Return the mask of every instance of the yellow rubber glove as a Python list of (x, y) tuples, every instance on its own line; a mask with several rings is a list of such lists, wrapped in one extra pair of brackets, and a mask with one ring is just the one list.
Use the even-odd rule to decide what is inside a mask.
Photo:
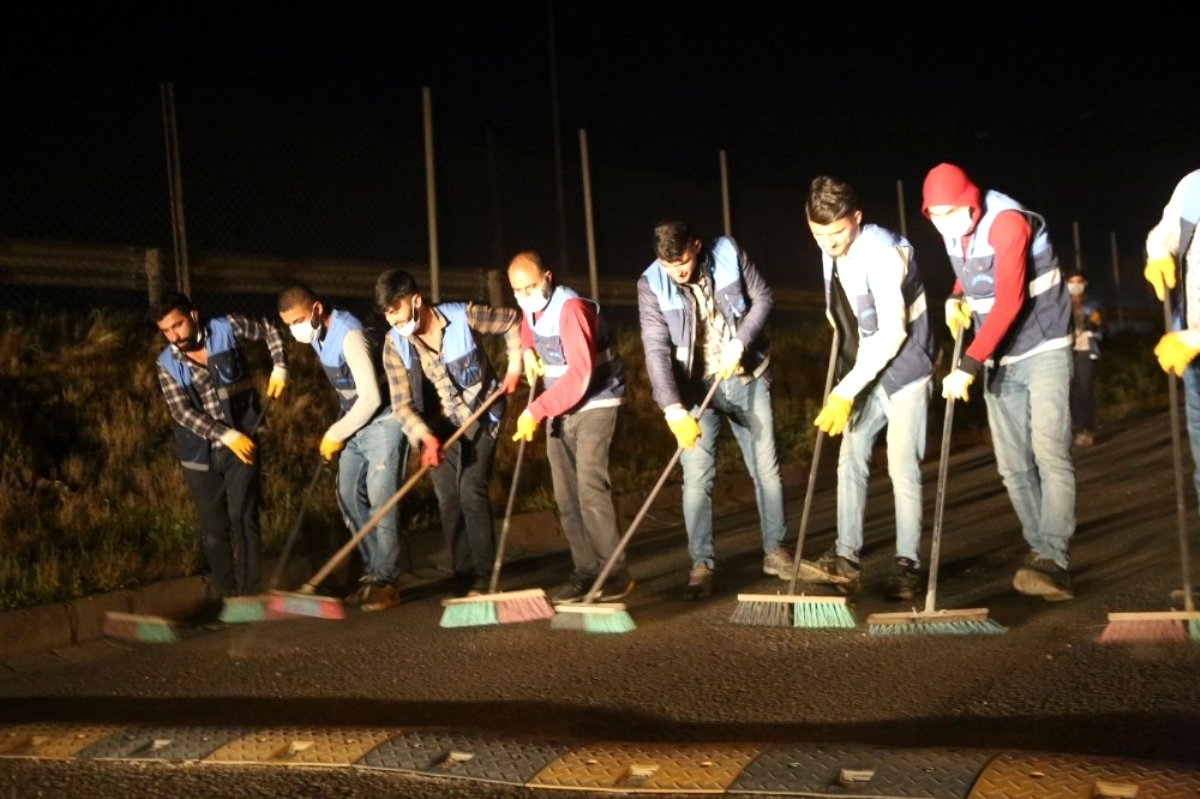
[(524, 351), (522, 356), (526, 379), (529, 386), (533, 386), (539, 376), (544, 375), (544, 366), (536, 351), (532, 349), (528, 349)]
[(974, 380), (975, 376), (961, 369), (955, 369), (943, 380), (942, 389), (942, 396), (946, 399), (954, 399), (965, 402), (969, 400), (968, 391)]
[(346, 441), (339, 441), (331, 439), (328, 435), (324, 435), (319, 445), (319, 450), (320, 454), (325, 461), (332, 461), (337, 454), (346, 446)]
[(744, 352), (744, 344), (736, 337), (723, 344), (718, 371), (718, 375), (723, 379), (730, 379), (737, 371)]
[(253, 441), (245, 435), (239, 432), (233, 431), (234, 434), (226, 444), (233, 454), (246, 465), (253, 465), (256, 447)]
[(853, 399), (840, 396), (835, 393), (831, 393), (826, 402), (814, 421), (814, 425), (824, 432), (832, 436), (840, 435), (848, 423), (853, 404)]
[(671, 431), (674, 435), (680, 448), (692, 449), (701, 435), (701, 431), (697, 421), (682, 406), (676, 406), (665, 411), (666, 420)]
[(1154, 289), (1157, 297), (1161, 302), (1165, 297), (1168, 289), (1173, 289), (1176, 285), (1176, 263), (1174, 258), (1168, 255), (1147, 260), (1144, 269), (1144, 277)]
[(1192, 345), (1178, 330), (1164, 335), (1154, 349), (1154, 353), (1162, 369), (1166, 372), (1182, 377), (1184, 371), (1193, 359), (1200, 353), (1200, 349)]
[(957, 340), (961, 330), (970, 328), (972, 320), (970, 311), (965, 301), (959, 298), (952, 297), (945, 300), (945, 319), (953, 340)]
[(283, 393), (287, 378), (287, 371), (285, 367), (275, 366), (272, 370), (269, 377), (267, 389), (267, 396), (272, 399), (278, 398)]
[(538, 427), (538, 422), (527, 408), (519, 416), (517, 422), (517, 429), (512, 438), (513, 442), (522, 441), (531, 442)]

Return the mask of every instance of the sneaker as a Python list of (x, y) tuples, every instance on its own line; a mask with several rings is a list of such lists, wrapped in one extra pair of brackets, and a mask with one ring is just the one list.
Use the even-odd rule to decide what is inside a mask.
[(861, 580), (861, 571), (860, 564), (856, 561), (836, 554), (836, 547), (831, 547), (815, 561), (802, 561), (803, 572), (807, 575), (813, 575), (810, 581), (827, 583), (836, 585), (844, 594), (859, 590)]
[(1074, 445), (1082, 447), (1089, 447), (1094, 445), (1094, 438), (1092, 433), (1088, 431), (1081, 431), (1075, 435), (1073, 441)]
[(370, 580), (364, 577), (360, 581), (358, 587), (351, 593), (344, 598), (344, 604), (351, 607), (356, 607), (361, 605), (365, 594), (366, 594), (371, 584)]
[(361, 608), (364, 612), (384, 610), (400, 604), (399, 594), (393, 585), (380, 583), (370, 583), (362, 597)]
[(764, 556), (762, 570), (764, 574), (778, 577), (783, 580), (790, 580), (795, 568), (794, 560), (782, 546)]
[(1070, 587), (1070, 579), (1068, 571), (1059, 566), (1052, 559), (1037, 557), (1031, 553), (1026, 558), (1025, 562), (1016, 572), (1013, 579), (1013, 587), (1016, 591), (1031, 596), (1039, 596), (1048, 601), (1062, 601), (1075, 597)]
[(490, 592), (490, 578), (479, 577), (474, 580), (468, 590), (466, 595), (469, 597), (485, 595)]
[(894, 569), (887, 579), (885, 589), (886, 596), (890, 599), (905, 601), (910, 601), (915, 598), (920, 588), (920, 575), (915, 562), (909, 558), (899, 557), (895, 559)]
[(551, 594), (550, 598), (552, 602), (573, 602), (581, 600), (585, 597), (591, 588), (595, 578), (583, 575), (573, 574), (566, 584)]
[(605, 602), (613, 602), (626, 596), (635, 588), (635, 580), (627, 573), (622, 573), (617, 575), (612, 575), (606, 579), (601, 590), (600, 601)]
[(685, 591), (684, 598), (691, 601), (709, 596), (712, 591), (714, 576), (714, 570), (705, 563), (701, 563), (694, 566), (691, 570)]

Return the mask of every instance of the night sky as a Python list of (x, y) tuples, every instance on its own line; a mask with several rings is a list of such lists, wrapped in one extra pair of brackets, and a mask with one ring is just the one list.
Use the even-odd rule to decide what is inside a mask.
[[(910, 230), (928, 224), (916, 217), (923, 174), (941, 160), (957, 161), (983, 185), (1014, 196), (1049, 217), (1060, 251), (1070, 249), (1070, 220), (1084, 226), (1084, 250), (1107, 264), (1108, 230), (1116, 231), (1128, 252), (1137, 249), (1178, 179), (1200, 164), (1200, 112), (1193, 100), (1195, 63), (1176, 32), (1181, 22), (1162, 6), (1125, 4), (1118, 12), (1083, 3), (999, 4), (961, 3), (830, 4), (746, 1), (718, 6), (647, 0), (553, 0), (563, 149), (575, 158), (577, 128), (587, 128), (595, 163), (710, 178), (719, 148), (728, 150), (733, 179), (801, 191), (815, 174), (834, 173), (855, 182), (867, 205), (895, 209), (895, 181), (905, 182)], [(552, 149), (548, 2), (274, 3), (245, 1), (92, 5), (67, 12), (55, 7), (9, 12), (3, 61), (5, 85), (91, 85), (111, 90), (171, 80), (181, 91), (221, 91), (267, 108), (311, 104), (355, 124), (420, 135), (419, 88), (433, 88), (439, 135), (491, 127), (535, 153)], [(796, 228), (777, 231), (817, 254), (800, 219)]]

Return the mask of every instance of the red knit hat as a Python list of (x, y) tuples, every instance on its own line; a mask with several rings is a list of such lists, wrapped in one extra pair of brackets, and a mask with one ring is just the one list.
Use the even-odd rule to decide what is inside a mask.
[(924, 181), (922, 213), (928, 218), (930, 206), (948, 205), (953, 206), (969, 206), (972, 210), (972, 217), (977, 218), (981, 210), (981, 192), (960, 167), (949, 163), (940, 163), (929, 171)]

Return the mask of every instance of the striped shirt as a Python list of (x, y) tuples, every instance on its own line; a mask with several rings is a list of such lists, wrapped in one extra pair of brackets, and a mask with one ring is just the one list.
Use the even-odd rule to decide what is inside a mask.
[[(220, 444), (219, 438), (233, 427), (232, 421), (225, 419), (213, 381), (207, 367), (188, 358), (175, 347), (170, 347), (171, 356), (186, 365), (191, 375), (192, 383), (202, 402), (202, 408), (196, 408), (187, 389), (176, 381), (161, 364), (157, 364), (158, 379), (172, 417), (176, 423), (200, 437)], [(286, 352), (282, 338), (276, 328), (264, 318), (251, 319), (238, 314), (228, 314), (224, 317), (229, 321), (239, 345), (246, 341), (266, 341), (273, 364), (278, 369), (286, 369)]]
[[(435, 306), (431, 306), (434, 318), (430, 331), (423, 336), (413, 335), (408, 338), (418, 356), (423, 375), (436, 388), (441, 404), (441, 415), (461, 425), (473, 412), (468, 404), (475, 394), (466, 397), (452, 380), (442, 358), (442, 332), (448, 322)], [(417, 409), (412, 393), (408, 372), (390, 334), (385, 340), (382, 358), (389, 385), (393, 411), (407, 437), (414, 442), (433, 434)], [(467, 302), (466, 313), (469, 328), (482, 335), (503, 335), (508, 359), (507, 373), (521, 372), (520, 313), (514, 309)], [(480, 356), (486, 360), (486, 353), (481, 351)]]

